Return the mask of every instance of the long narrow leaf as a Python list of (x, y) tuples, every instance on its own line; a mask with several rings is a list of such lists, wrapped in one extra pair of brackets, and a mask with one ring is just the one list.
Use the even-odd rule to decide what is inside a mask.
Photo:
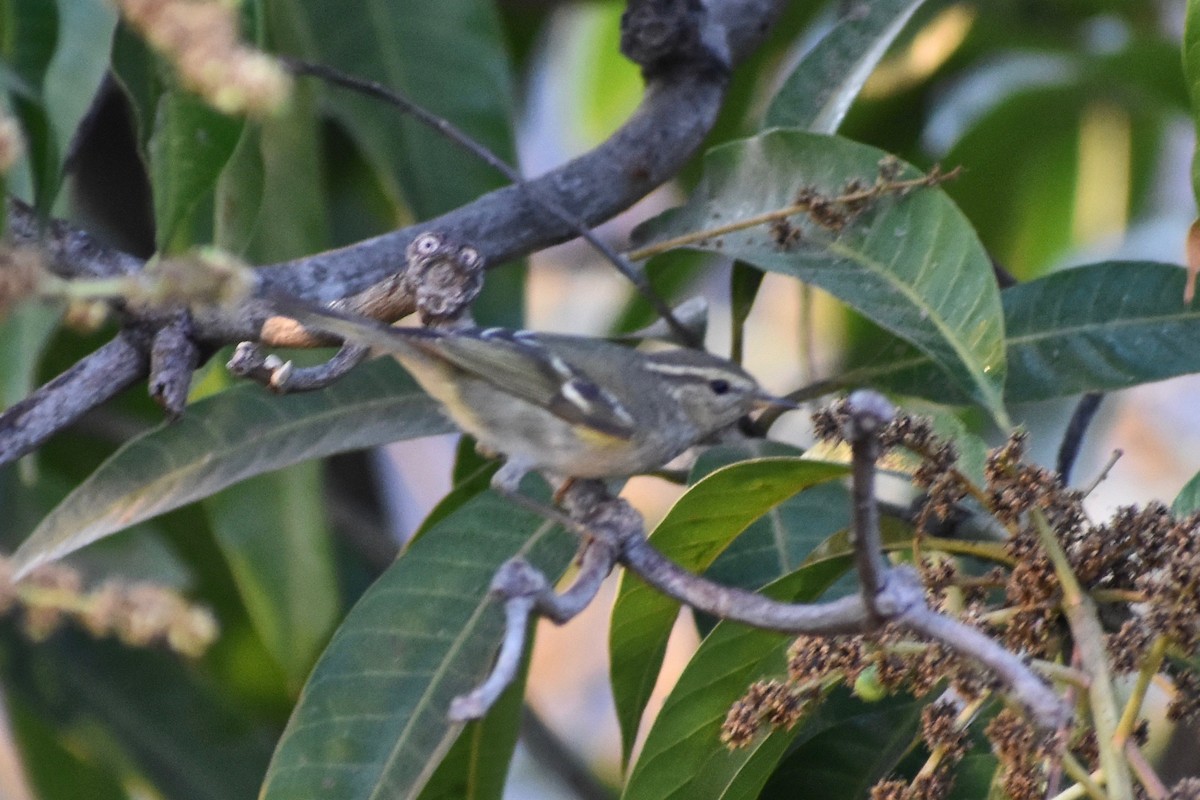
[(402, 439), (452, 431), (432, 400), (419, 391), (403, 371), (390, 360), (380, 360), (320, 392), (274, 397), (258, 386), (245, 385), (194, 404), (178, 422), (167, 424), (128, 442), (52, 511), (13, 556), (16, 568), (21, 571), (67, 554), (102, 537), (211, 494), (242, 479), (314, 458)]
[(487, 673), (503, 628), (501, 605), (488, 592), (495, 570), (507, 559), (520, 556), (553, 579), (567, 566), (576, 546), (573, 537), (488, 492), (470, 501), (421, 537), (364, 595), (341, 626), (311, 676), (273, 758), (261, 796), (262, 800), (319, 797), (328, 800), (418, 797), (463, 726), (449, 722), (446, 715), (452, 698), (471, 689)]
[(912, 15), (925, 0), (878, 0), (872, 3), (853, 6), (849, 15), (837, 23), (800, 61), (774, 97), (766, 115), (766, 127), (796, 127), (819, 133), (834, 133), (872, 71)]

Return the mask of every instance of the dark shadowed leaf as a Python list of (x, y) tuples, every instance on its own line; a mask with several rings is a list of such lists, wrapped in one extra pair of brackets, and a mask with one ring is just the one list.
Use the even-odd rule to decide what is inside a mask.
[(489, 492), (473, 499), (428, 531), (367, 591), (335, 635), (308, 682), (272, 762), (261, 796), (264, 800), (317, 796), (333, 800), (374, 797), (407, 798), (418, 797), (463, 727), (449, 722), (446, 716), (452, 698), (473, 688), (490, 668), (503, 627), (503, 612), (487, 589), (497, 568), (509, 558), (521, 556), (554, 580), (567, 565), (577, 546), (573, 537)]
[[(647, 737), (642, 753), (634, 766), (622, 797), (628, 800), (700, 800), (708, 798), (756, 797), (797, 731), (779, 732), (757, 737), (748, 747), (730, 752), (720, 741), (720, 727), (734, 701), (743, 695), (751, 683), (759, 679), (779, 677), (786, 673), (786, 649), (792, 637), (723, 622), (704, 640), (667, 699)], [(766, 591), (771, 597), (797, 602), (813, 601), (849, 566), (850, 556), (842, 555), (807, 566), (769, 586)]]
[(841, 692), (823, 702), (812, 725), (805, 725), (792, 752), (779, 764), (762, 793), (763, 800), (783, 800), (800, 784), (814, 800), (869, 797), (870, 786), (888, 775), (915, 740), (925, 701), (896, 696), (874, 703), (863, 702), (846, 692)]
[(184, 247), (188, 246), (192, 214), (204, 198), (210, 195), (222, 170), (233, 153), (245, 124), (243, 120), (225, 116), (214, 110), (198, 97), (176, 87), (161, 95), (149, 144), (150, 174), (153, 189), (157, 244), (160, 252), (176, 248), (178, 239), (182, 237)]
[(341, 613), (330, 534), (324, 512), (320, 465), (313, 461), (245, 480), (208, 498), (204, 504), (212, 530), (230, 568), (253, 625), (285, 675), (293, 692), (299, 690)]

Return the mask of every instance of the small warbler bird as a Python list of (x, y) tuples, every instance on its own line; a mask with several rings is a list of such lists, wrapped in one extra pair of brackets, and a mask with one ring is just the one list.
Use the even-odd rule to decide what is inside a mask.
[(430, 396), (438, 400), (457, 427), (475, 437), (483, 447), (507, 459), (492, 483), (499, 489), (513, 492), (526, 472), (535, 471), (560, 479), (623, 477), (656, 469), (759, 406), (791, 403), (766, 393), (746, 371), (729, 361), (701, 351), (682, 349), (645, 353), (598, 339), (492, 328), (445, 330), (391, 326), (290, 299), (273, 301), (276, 312), (315, 329), (392, 354)]

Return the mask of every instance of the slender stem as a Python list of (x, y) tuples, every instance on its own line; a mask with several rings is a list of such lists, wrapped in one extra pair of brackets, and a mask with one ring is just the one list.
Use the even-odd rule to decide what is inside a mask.
[(1131, 739), (1124, 743), (1123, 751), (1138, 780), (1152, 800), (1161, 800), (1169, 794), (1167, 788), (1147, 760), (1135, 741)]
[(1114, 740), (1120, 716), (1105, 648), (1103, 631), (1096, 614), (1095, 605), (1080, 585), (1060, 544), (1040, 508), (1034, 508), (1029, 514), (1043, 548), (1052, 562), (1063, 591), (1062, 605), (1083, 665), (1092, 677), (1088, 690), (1089, 703), (1096, 732), (1101, 764), (1107, 777), (1107, 784), (1114, 800), (1133, 800), (1133, 786), (1128, 764)]
[(1039, 659), (1032, 659), (1030, 664), (1035, 670), (1057, 681), (1085, 690), (1089, 688), (1092, 681), (1091, 676), (1084, 671), (1060, 664)]
[(1075, 780), (1076, 784), (1056, 796), (1055, 800), (1065, 800), (1069, 797), (1079, 797), (1085, 794), (1095, 800), (1108, 800), (1108, 796), (1100, 783), (1104, 775), (1103, 770), (1098, 770), (1094, 773), (1090, 774), (1077, 759), (1069, 753), (1063, 753), (1062, 760), (1064, 770), (1068, 776)]
[(1009, 566), (1015, 566), (1016, 560), (1009, 554), (1002, 543), (940, 538), (940, 537), (927, 536), (922, 539), (927, 548), (957, 555), (967, 555)]
[(1135, 728), (1137, 720), (1151, 682), (1161, 666), (1167, 652), (1168, 640), (1163, 636), (1158, 636), (1154, 640), (1146, 657), (1137, 674), (1137, 678), (1114, 733), (1114, 745), (1119, 749), (1123, 747)]

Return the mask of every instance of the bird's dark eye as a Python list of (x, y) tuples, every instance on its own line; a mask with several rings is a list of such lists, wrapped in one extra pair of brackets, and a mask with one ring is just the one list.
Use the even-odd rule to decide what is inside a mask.
[(718, 395), (724, 395), (731, 389), (729, 382), (723, 379), (713, 379), (709, 384), (712, 391)]

